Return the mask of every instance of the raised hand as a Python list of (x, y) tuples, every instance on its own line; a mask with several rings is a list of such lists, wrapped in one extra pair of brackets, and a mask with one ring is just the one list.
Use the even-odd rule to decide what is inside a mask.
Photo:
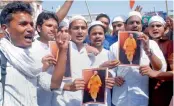
[(140, 12), (140, 14), (143, 8), (139, 5), (137, 5), (134, 11)]
[(142, 33), (137, 33), (139, 34), (138, 39), (139, 40), (141, 40), (143, 45), (143, 48), (146, 53), (148, 53), (150, 49), (149, 44), (149, 37), (145, 34), (141, 32)]
[(56, 38), (56, 42), (60, 50), (64, 49), (68, 49), (68, 45), (70, 40), (70, 35), (68, 34), (64, 34), (60, 32), (58, 32), (55, 38)]

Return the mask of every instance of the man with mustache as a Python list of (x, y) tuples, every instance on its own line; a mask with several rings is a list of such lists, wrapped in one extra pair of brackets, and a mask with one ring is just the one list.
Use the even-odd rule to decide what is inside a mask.
[(162, 51), (167, 63), (167, 67), (166, 71), (168, 72), (164, 72), (154, 71), (150, 66), (142, 67), (141, 72), (142, 75), (147, 75), (151, 78), (153, 78), (154, 79), (150, 79), (150, 99), (149, 99), (150, 101), (149, 106), (168, 106), (173, 95), (173, 77), (172, 79), (173, 73), (173, 54), (174, 56), (173, 49), (173, 40), (170, 40), (170, 38), (167, 38), (169, 37), (165, 35), (165, 27), (166, 23), (162, 17), (158, 16), (153, 16), (149, 21), (148, 25), (149, 27), (149, 33), (152, 39), (153, 40), (157, 42), (159, 46)]
[[(6, 34), (4, 38), (0, 39), (0, 46), (1, 56), (3, 53), (7, 60), (6, 74), (5, 77), (1, 75), (1, 78), (5, 78), (5, 85), (0, 86), (1, 88), (2, 93), (0, 93), (0, 104), (3, 106), (38, 106), (37, 99), (37, 86), (40, 85), (44, 88), (51, 90), (52, 89), (58, 89), (60, 85), (59, 80), (61, 82), (63, 75), (65, 71), (65, 67), (67, 46), (68, 42), (67, 41), (63, 42), (58, 42), (59, 40), (56, 41), (59, 45), (61, 52), (59, 55), (61, 58), (58, 59), (55, 70), (54, 69), (54, 74), (51, 78), (47, 73), (43, 72), (41, 72), (42, 68), (43, 68), (40, 60), (42, 60), (37, 56), (38, 52), (36, 53), (37, 50), (32, 47), (36, 45), (32, 45), (34, 34), (34, 24), (32, 18), (32, 9), (30, 5), (21, 1), (15, 1), (6, 5), (3, 9), (1, 13), (1, 23), (2, 27), (6, 32)], [(45, 81), (44, 79), (49, 77), (49, 80)]]
[[(148, 106), (148, 97), (149, 99), (148, 90), (148, 85), (149, 87), (148, 81), (148, 77), (144, 76), (141, 76), (140, 72), (139, 74), (140, 69), (132, 66), (121, 66), (116, 69), (116, 74), (117, 78), (118, 76), (120, 77), (115, 79), (116, 83), (117, 86), (114, 86), (113, 91), (113, 96), (112, 101), (114, 105), (119, 106)], [(126, 31), (136, 31), (138, 35), (139, 33), (138, 40), (141, 40), (142, 44), (142, 54), (140, 58), (140, 68), (141, 68), (142, 65), (150, 65), (156, 70), (165, 71), (166, 67), (166, 65), (164, 57), (157, 43), (149, 39), (146, 35), (141, 32), (142, 30), (142, 22), (141, 24), (142, 17), (140, 13), (135, 11), (131, 11), (133, 12), (130, 12), (128, 17), (125, 23), (125, 27)], [(118, 43), (114, 43), (111, 47), (110, 49), (111, 53), (111, 58), (113, 59), (117, 59), (118, 49)], [(121, 71), (124, 70), (124, 72)]]
[[(112, 68), (117, 66), (118, 64), (119, 66), (119, 61), (113, 60), (110, 61), (109, 58), (109, 51), (107, 50), (103, 47), (103, 43), (105, 38), (105, 32), (106, 30), (103, 24), (99, 21), (93, 21), (90, 25), (88, 29), (88, 32), (90, 41), (90, 45), (96, 48), (99, 52), (99, 54), (93, 58), (93, 63), (92, 67), (96, 68), (99, 67), (103, 67), (111, 69)], [(106, 87), (107, 97), (106, 95), (107, 102), (105, 104), (101, 104), (97, 105), (97, 104), (94, 106), (111, 106), (111, 96), (110, 92), (112, 92), (109, 90), (113, 88), (111, 87), (113, 87), (115, 83), (114, 78), (111, 77), (109, 72), (109, 77), (105, 79)]]

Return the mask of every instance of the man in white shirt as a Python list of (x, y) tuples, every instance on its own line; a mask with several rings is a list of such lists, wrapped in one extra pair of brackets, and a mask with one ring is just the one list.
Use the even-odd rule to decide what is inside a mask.
[[(57, 61), (55, 70), (60, 70), (58, 71), (54, 71), (54, 75), (52, 77), (48, 75), (48, 74), (44, 72), (40, 73), (40, 70), (42, 70), (42, 65), (38, 58), (37, 59), (38, 56), (33, 52), (32, 43), (34, 35), (34, 29), (32, 17), (32, 9), (30, 5), (26, 3), (19, 1), (20, 2), (15, 1), (10, 3), (5, 6), (1, 13), (1, 23), (2, 27), (6, 32), (6, 38), (2, 38), (0, 41), (0, 49), (7, 59), (6, 76), (5, 85), (5, 90), (0, 83), (0, 104), (3, 106), (38, 106), (37, 101), (37, 85), (39, 84), (44, 88), (49, 89), (47, 90), (55, 89), (59, 88), (59, 84), (56, 83), (59, 82), (63, 76), (65, 70), (66, 54), (68, 42), (66, 41), (62, 42), (58, 42), (59, 40), (57, 42), (60, 46), (61, 53), (59, 55), (61, 58)], [(49, 80), (45, 81), (45, 77), (49, 77)], [(4, 95), (2, 94), (4, 89)]]
[[(148, 92), (148, 85), (149, 87), (148, 81), (148, 77), (146, 76), (142, 76), (139, 72), (139, 68), (135, 67), (127, 66), (119, 66), (116, 70), (114, 77), (115, 75), (116, 77), (116, 85), (118, 86), (114, 86), (113, 91), (113, 96), (112, 101), (115, 106), (148, 106), (148, 97), (149, 99)], [(142, 53), (140, 61), (140, 66), (147, 65), (151, 65), (154, 69), (155, 70), (165, 71), (166, 67), (166, 63), (163, 55), (156, 42), (149, 40), (147, 36), (145, 34), (139, 33), (139, 37), (138, 39), (142, 41), (143, 44), (142, 49)], [(133, 11), (129, 13), (129, 16), (125, 23), (125, 27), (127, 31), (134, 31), (141, 32), (142, 28), (142, 24), (141, 21), (142, 17), (140, 13), (135, 11)], [(112, 54), (111, 57), (111, 59), (118, 59), (118, 41), (111, 46), (110, 50)]]
[(70, 50), (70, 54), (71, 74), (72, 79), (70, 80), (64, 80), (64, 86), (63, 91), (61, 95), (57, 95), (57, 99), (58, 103), (57, 105), (66, 106), (81, 106), (82, 98), (82, 91), (84, 88), (85, 83), (83, 79), (82, 78), (82, 70), (90, 67), (92, 63), (88, 55), (85, 44), (83, 42), (87, 34), (87, 22), (85, 18), (81, 16), (78, 15), (71, 18), (69, 24), (69, 33), (71, 37), (71, 41), (69, 46)]
[[(36, 55), (37, 53), (40, 60), (41, 61), (43, 57), (48, 61), (50, 61), (49, 58), (52, 57), (52, 54), (51, 54), (48, 42), (54, 40), (57, 35), (61, 36), (62, 40), (65, 38), (65, 39), (70, 35), (67, 35), (63, 33), (59, 33), (58, 31), (59, 26), (59, 22), (62, 21), (68, 12), (73, 2), (73, 0), (72, 1), (68, 1), (66, 0), (62, 7), (60, 9), (57, 13), (45, 12), (40, 13), (37, 19), (36, 26), (36, 27), (38, 34), (37, 38), (34, 40), (33, 44), (34, 52), (36, 52)], [(38, 102), (39, 106), (55, 106), (53, 105), (52, 104), (57, 101), (53, 101), (52, 99), (54, 92), (47, 91), (41, 87), (39, 87), (37, 93), (38, 98)], [(47, 69), (42, 70), (42, 71), (46, 71), (49, 73), (50, 77), (53, 73), (54, 68), (55, 64), (52, 63), (46, 66), (48, 66)], [(61, 86), (59, 90), (61, 90), (63, 86)], [(59, 84), (62, 82), (60, 81), (58, 84)], [(45, 79), (47, 79), (46, 77)], [(50, 66), (52, 67), (49, 67)]]
[[(57, 35), (61, 35), (61, 39), (68, 38), (69, 38), (69, 36), (68, 32), (62, 30), (65, 30), (60, 28), (61, 27), (66, 29), (70, 26), (67, 23), (65, 24), (60, 23), (60, 27), (58, 21), (58, 17), (53, 13), (47, 12), (43, 12), (38, 16), (36, 26), (39, 36), (33, 43), (34, 52), (41, 52), (38, 55), (39, 58), (40, 56), (40, 59), (46, 55), (47, 55), (46, 57), (49, 62), (48, 57), (52, 57), (48, 43), (49, 41), (54, 40)], [(48, 91), (46, 91), (40, 87), (39, 86), (38, 93), (38, 104), (41, 106), (51, 106), (49, 105), (55, 106), (57, 102), (56, 97), (61, 91), (63, 89), (64, 83), (64, 81), (60, 87), (60, 92), (55, 93)], [(51, 77), (54, 69), (54, 67), (50, 67), (47, 69), (41, 70), (43, 71), (47, 71)], [(48, 64), (53, 66), (56, 64)], [(59, 84), (61, 83), (60, 81)], [(58, 27), (59, 25), (59, 29)], [(46, 77), (45, 79), (47, 79)], [(71, 46), (71, 43), (70, 44)]]
[[(38, 57), (40, 60), (41, 63), (42, 58), (46, 59), (47, 61), (51, 61), (49, 57), (54, 58), (50, 51), (50, 50), (48, 42), (54, 40), (56, 35), (59, 35), (57, 34), (58, 30), (58, 27), (59, 23), (58, 18), (55, 13), (47, 12), (42, 12), (38, 17), (37, 19), (36, 26), (39, 36), (33, 43), (32, 45), (34, 49), (33, 50), (38, 56)], [(42, 87), (39, 87), (37, 91), (38, 99), (38, 105), (41, 106), (49, 106), (53, 103), (50, 103), (55, 101), (52, 101), (52, 98), (53, 92), (47, 91), (42, 88)], [(52, 61), (52, 63), (48, 64), (46, 68), (42, 69), (42, 71), (44, 71), (48, 72), (50, 76), (54, 73), (53, 72), (55, 64), (54, 65)], [(46, 77), (45, 80), (47, 79)], [(59, 83), (61, 83), (60, 81)]]
[[(91, 23), (88, 29), (88, 33), (90, 41), (90, 45), (98, 49), (99, 53), (98, 55), (93, 58), (92, 57), (93, 65), (92, 67), (96, 68), (100, 67), (104, 67), (102, 66), (107, 64), (105, 63), (109, 63), (112, 64), (112, 67), (115, 67), (120, 63), (116, 61), (109, 61), (109, 51), (103, 48), (103, 44), (105, 37), (105, 31), (106, 31), (104, 26), (103, 25), (100, 21), (95, 21)], [(115, 83), (114, 78), (110, 78), (108, 75), (109, 78), (106, 78), (106, 88), (107, 86), (106, 93), (107, 91), (106, 96), (106, 103), (104, 104), (92, 104), (88, 106), (111, 106), (111, 97), (110, 90), (114, 85)], [(107, 66), (106, 67), (107, 69)]]

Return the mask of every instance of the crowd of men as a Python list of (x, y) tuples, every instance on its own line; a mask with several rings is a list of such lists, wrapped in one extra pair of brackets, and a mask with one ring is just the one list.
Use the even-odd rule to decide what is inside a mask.
[[(43, 11), (37, 18), (36, 24), (33, 22), (32, 15), (33, 10), (30, 4), (20, 1), (15, 1), (8, 4), (2, 10), (0, 17), (1, 27), (3, 31), (3, 37), (0, 38), (0, 45), (1, 73), (0, 77), (1, 81), (0, 88), (0, 105), (3, 106), (82, 106), (82, 92), (85, 87), (85, 82), (82, 76), (82, 70), (89, 68), (108, 68), (109, 77), (105, 79), (106, 87), (106, 104), (85, 104), (91, 106), (168, 106), (172, 103), (173, 89), (173, 20), (171, 17), (167, 17), (165, 21), (161, 16), (152, 16), (148, 23), (148, 27), (143, 28), (141, 11), (131, 11), (126, 19), (121, 16), (117, 16), (111, 21), (107, 14), (99, 14), (96, 19), (89, 25), (84, 17), (79, 15), (73, 16), (70, 20), (64, 19), (74, 1), (69, 1), (67, 0), (57, 13)], [(142, 41), (142, 54), (140, 58), (140, 67), (122, 66), (118, 59), (118, 50), (119, 46), (118, 41), (118, 31), (136, 31), (138, 35), (138, 40)], [(57, 60), (51, 53), (49, 46), (49, 41), (56, 41), (59, 51)], [(71, 68), (69, 69), (71, 72), (71, 80), (64, 79), (64, 75), (66, 72), (67, 64), (67, 60), (71, 60)], [(109, 24), (111, 23), (113, 27), (112, 33), (108, 32)], [(122, 76), (121, 72), (125, 71), (126, 75)]]

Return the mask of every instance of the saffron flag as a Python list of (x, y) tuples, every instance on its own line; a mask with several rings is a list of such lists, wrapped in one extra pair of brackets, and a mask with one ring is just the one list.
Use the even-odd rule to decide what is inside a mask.
[(130, 0), (130, 8), (132, 9), (135, 3), (135, 0)]

